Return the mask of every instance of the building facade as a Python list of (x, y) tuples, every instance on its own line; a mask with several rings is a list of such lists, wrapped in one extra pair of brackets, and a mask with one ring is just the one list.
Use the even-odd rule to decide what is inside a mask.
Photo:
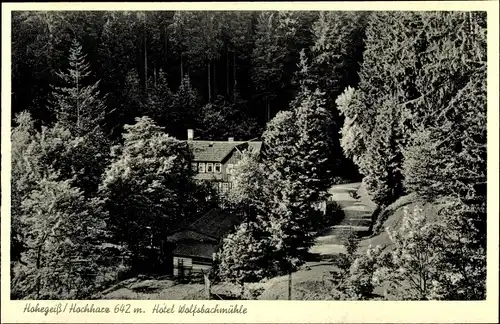
[(231, 186), (231, 178), (234, 167), (242, 157), (242, 153), (247, 150), (255, 152), (259, 154), (263, 143), (259, 141), (236, 141), (231, 137), (226, 141), (195, 140), (193, 130), (189, 129), (187, 142), (193, 154), (192, 169), (195, 173), (195, 179), (205, 181), (212, 181), (218, 190), (222, 192), (228, 190)]

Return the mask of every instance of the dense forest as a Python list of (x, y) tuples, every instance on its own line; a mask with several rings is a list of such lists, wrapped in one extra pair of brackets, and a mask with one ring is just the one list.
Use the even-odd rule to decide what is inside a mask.
[[(339, 298), (368, 299), (373, 276), (397, 283), (418, 272), (420, 282), (403, 299), (481, 299), (485, 297), (486, 201), (486, 14), (475, 12), (236, 12), (196, 11), (118, 12), (15, 12), (12, 17), (12, 298), (84, 298), (121, 278), (163, 268), (164, 234), (207, 208), (223, 204), (245, 216), (245, 220), (225, 242), (218, 256), (217, 276), (239, 284), (294, 271), (301, 265), (321, 222), (314, 204), (324, 199), (331, 184), (362, 179), (374, 201), (383, 208), (408, 193), (441, 207), (434, 217), (419, 217), (422, 211), (414, 211), (405, 231), (395, 237), (395, 253), (375, 252), (353, 261)], [(185, 141), (188, 127), (194, 129), (197, 139), (226, 140), (228, 136), (240, 140), (261, 139), (265, 145), (262, 158), (249, 154), (235, 167), (234, 186), (228, 196), (220, 197), (208, 186), (192, 181), (191, 154)]]

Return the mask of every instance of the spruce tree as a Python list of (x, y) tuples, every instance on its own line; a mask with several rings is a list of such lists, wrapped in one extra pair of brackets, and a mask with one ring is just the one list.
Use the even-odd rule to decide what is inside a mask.
[(386, 206), (394, 201), (403, 194), (403, 178), (401, 174), (401, 166), (402, 158), (400, 141), (399, 143), (397, 139), (402, 137), (397, 133), (398, 129), (397, 125), (398, 119), (398, 109), (394, 101), (387, 101), (380, 109), (372, 136), (372, 138), (368, 146), (368, 153), (365, 157), (365, 163), (367, 174), (364, 180), (374, 202), (380, 205)]
[[(196, 128), (196, 122), (198, 118), (201, 101), (197, 91), (192, 86), (189, 76), (185, 76), (173, 98), (173, 118), (175, 122), (175, 129), (172, 125), (173, 134), (178, 134), (183, 137), (185, 134), (187, 128)], [(183, 125), (184, 129), (178, 129), (179, 125)], [(169, 133), (170, 129), (168, 129)]]
[(91, 74), (90, 66), (86, 60), (86, 56), (82, 51), (82, 47), (75, 39), (71, 45), (69, 56), (69, 67), (67, 71), (60, 71), (57, 74), (63, 84), (62, 86), (54, 86), (53, 99), (51, 106), (57, 117), (58, 121), (79, 135), (89, 133), (95, 131), (102, 122), (105, 116), (105, 106), (98, 90), (99, 85), (99, 81), (89, 85), (86, 84), (86, 80)]
[(255, 43), (251, 58), (251, 63), (252, 67), (251, 74), (252, 81), (255, 86), (258, 98), (264, 105), (264, 119), (267, 123), (272, 117), (273, 113), (273, 101), (281, 90), (284, 85), (285, 72), (284, 72), (286, 61), (289, 61), (289, 45), (294, 39), (297, 28), (297, 21), (292, 12), (261, 12), (258, 17), (255, 34)]
[(201, 108), (201, 114), (199, 123), (200, 131), (200, 137), (206, 140), (227, 140), (229, 136), (237, 140), (249, 140), (257, 136), (257, 125), (255, 120), (247, 115), (245, 111), (246, 102), (242, 100), (238, 100), (235, 102), (230, 102), (226, 100), (220, 95), (213, 103), (209, 103)]
[(150, 117), (161, 126), (165, 127), (172, 126), (174, 118), (172, 111), (173, 102), (173, 95), (167, 82), (167, 75), (161, 70), (160, 70), (155, 80), (150, 79), (148, 82), (150, 83), (146, 106), (142, 111), (144, 116), (145, 115)]
[(362, 12), (357, 12), (321, 11), (312, 28), (314, 43), (311, 49), (312, 56), (311, 65), (311, 73), (318, 82), (318, 86), (325, 91), (325, 97), (329, 109), (333, 108), (335, 98), (339, 95), (344, 88), (348, 86), (355, 86), (358, 80), (357, 74), (359, 67), (364, 46), (363, 41), (366, 22), (366, 13)]

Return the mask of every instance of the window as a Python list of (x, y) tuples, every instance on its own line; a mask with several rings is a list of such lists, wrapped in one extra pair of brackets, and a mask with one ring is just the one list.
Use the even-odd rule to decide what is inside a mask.
[(198, 171), (198, 166), (196, 162), (192, 162), (194, 163), (191, 163), (192, 169), (192, 171), (196, 171), (194, 172)]
[(227, 174), (232, 174), (233, 169), (234, 165), (235, 164), (228, 164), (227, 167)]
[(219, 163), (215, 163), (214, 166), (214, 172), (219, 173), (221, 173), (221, 164)]
[(201, 173), (205, 173), (205, 163), (199, 163), (198, 166), (198, 171)]
[(207, 163), (206, 166), (206, 172), (208, 173), (212, 173), (213, 171), (213, 163)]

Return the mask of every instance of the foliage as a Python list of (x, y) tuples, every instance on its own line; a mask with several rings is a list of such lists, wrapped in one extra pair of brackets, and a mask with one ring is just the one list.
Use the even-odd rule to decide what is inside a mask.
[(336, 100), (337, 109), (339, 110), (340, 114), (344, 116), (344, 122), (341, 131), (340, 145), (346, 157), (350, 158), (360, 169), (362, 173), (367, 173), (364, 162), (364, 155), (366, 151), (366, 147), (369, 142), (369, 137), (368, 135), (361, 126), (358, 120), (358, 114), (363, 110), (358, 106), (362, 106), (363, 102), (360, 98), (361, 94), (360, 91), (348, 86), (340, 96)]
[(15, 271), (13, 294), (23, 298), (48, 299), (69, 299), (86, 297), (96, 288), (94, 277), (99, 270), (96, 263), (99, 240), (105, 227), (102, 216), (93, 206), (96, 202), (86, 200), (79, 189), (70, 186), (70, 180), (58, 181), (49, 176), (40, 180), (37, 188), (33, 189), (21, 206), (23, 213), (20, 221), (24, 230), (23, 241), (25, 249)]
[(242, 285), (246, 282), (255, 282), (267, 277), (275, 275), (276, 271), (273, 258), (274, 247), (268, 233), (262, 230), (262, 218), (255, 221), (247, 221), (242, 223), (234, 233), (230, 234), (224, 239), (222, 248), (217, 257), (220, 260), (218, 265), (219, 273), (222, 279)]
[(56, 113), (58, 121), (71, 130), (79, 134), (91, 132), (95, 130), (103, 120), (105, 113), (105, 106), (103, 102), (99, 97), (99, 81), (91, 85), (85, 85), (84, 80), (91, 74), (90, 65), (86, 62), (86, 58), (82, 51), (81, 45), (75, 40), (71, 45), (69, 57), (69, 68), (67, 72), (58, 72), (57, 75), (65, 86), (55, 86), (52, 94), (54, 99), (51, 104), (52, 108)]
[(360, 300), (373, 298), (373, 291), (375, 287), (374, 273), (375, 273), (381, 253), (381, 247), (369, 247), (367, 250), (365, 254), (358, 257), (352, 262), (351, 267), (341, 290), (351, 299)]
[(176, 126), (170, 128), (179, 135), (181, 131), (178, 126), (183, 125), (182, 134), (184, 134), (186, 129), (190, 128), (195, 129), (197, 117), (199, 115), (200, 105), (200, 99), (197, 91), (192, 86), (189, 76), (185, 76), (173, 98), (172, 106), (173, 105), (172, 119)]
[(33, 121), (28, 113), (23, 113), (16, 117), (18, 125), (13, 129), (12, 136), (13, 177), (12, 188), (12, 262), (12, 298), (36, 298), (63, 299), (88, 297), (100, 284), (96, 278), (97, 273), (105, 271), (104, 266), (98, 263), (99, 255), (99, 247), (106, 239), (107, 228), (103, 220), (105, 214), (101, 208), (99, 199), (86, 197), (83, 191), (75, 185), (78, 181), (79, 175), (71, 166), (71, 158), (76, 156), (83, 139), (79, 137), (73, 137), (70, 132), (58, 124), (51, 128), (45, 127), (38, 133), (33, 127)]
[(228, 102), (221, 96), (219, 96), (214, 103), (209, 103), (201, 108), (200, 129), (201, 138), (208, 140), (226, 140), (231, 137), (236, 140), (247, 140), (255, 138), (257, 134), (256, 129), (257, 127), (256, 122), (253, 118), (249, 118), (244, 109), (245, 102), (241, 100), (234, 102)]
[(110, 215), (109, 221), (115, 237), (119, 243), (125, 243), (133, 253), (135, 263), (142, 255), (142, 249), (149, 246), (153, 249), (162, 246), (165, 234), (172, 229), (173, 224), (185, 217), (190, 194), (193, 190), (192, 173), (190, 165), (191, 155), (186, 142), (181, 142), (163, 133), (162, 129), (158, 126), (148, 117), (137, 118), (135, 125), (125, 125), (126, 131), (123, 136), (124, 144), (114, 148), (113, 161), (106, 171), (100, 190), (101, 194), (106, 198), (106, 207)]
[(231, 176), (232, 185), (229, 191), (225, 195), (225, 199), (230, 205), (241, 208), (253, 208), (257, 210), (264, 211), (265, 209), (265, 198), (263, 194), (265, 190), (266, 182), (266, 172), (262, 163), (260, 163), (258, 155), (254, 152), (250, 151), (244, 151), (242, 157), (234, 167)]
[[(358, 81), (358, 72), (362, 54), (364, 47), (364, 31), (366, 27), (366, 13), (362, 12), (357, 12), (321, 11), (318, 18), (314, 23), (312, 28), (314, 43), (311, 49), (312, 55), (311, 68), (311, 72), (319, 87), (325, 91), (325, 98), (327, 102), (327, 108), (332, 109), (334, 104), (334, 100), (341, 92), (345, 88), (350, 85), (355, 86)], [(336, 113), (333, 109), (331, 113)]]
[(156, 77), (156, 75), (148, 81), (150, 85), (149, 88), (146, 107), (143, 111), (142, 115), (148, 116), (154, 120), (160, 125), (171, 126), (175, 120), (172, 111), (173, 102), (174, 96), (169, 87), (165, 73), (161, 69)]
[(400, 164), (402, 160), (401, 152), (398, 138), (400, 138), (396, 124), (398, 119), (397, 110), (393, 101), (387, 101), (380, 109), (372, 136), (367, 151), (369, 152), (365, 158), (365, 168), (367, 173), (364, 181), (369, 192), (374, 202), (380, 205), (388, 205), (394, 201), (403, 194), (402, 181), (402, 177), (400, 169)]
[(283, 11), (277, 12), (260, 12), (257, 18), (257, 23), (255, 27), (255, 43), (251, 58), (252, 66), (251, 75), (252, 81), (256, 89), (256, 96), (266, 105), (265, 110), (265, 120), (270, 121), (272, 114), (271, 108), (271, 103), (282, 89), (286, 76), (284, 72), (285, 61), (288, 56), (288, 48), (293, 42), (297, 28), (298, 22), (295, 13)]
[(343, 244), (346, 249), (346, 253), (340, 253), (335, 260), (335, 265), (339, 268), (340, 272), (332, 279), (332, 290), (336, 300), (360, 300), (373, 299), (373, 292), (375, 287), (374, 274), (378, 266), (382, 249), (378, 246), (374, 247), (370, 245), (364, 254), (359, 255), (359, 239), (354, 231), (349, 231), (343, 238)]
[[(390, 231), (390, 237), (394, 244), (393, 251), (383, 255), (380, 259), (376, 277), (379, 282), (386, 281), (390, 283), (389, 293), (399, 298), (420, 300), (425, 299), (484, 299), (485, 260), (484, 251), (479, 250), (472, 245), (462, 233), (465, 219), (460, 220), (453, 216), (442, 215), (438, 220), (430, 220), (421, 207), (416, 207), (413, 211), (405, 210), (405, 214), (401, 228), (396, 231)], [(441, 212), (449, 213), (452, 207), (447, 204)], [(469, 225), (469, 231), (474, 228)]]

